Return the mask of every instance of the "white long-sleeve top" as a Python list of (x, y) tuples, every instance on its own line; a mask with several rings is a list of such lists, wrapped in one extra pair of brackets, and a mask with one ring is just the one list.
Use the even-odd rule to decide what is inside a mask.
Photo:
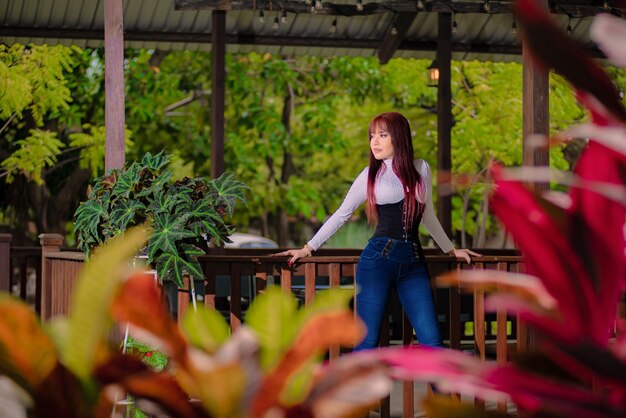
[[(357, 208), (366, 201), (368, 172), (369, 168), (365, 167), (352, 184), (340, 207), (333, 213), (314, 236), (307, 244), (311, 249), (316, 250), (334, 234), (342, 225), (346, 223)], [(418, 158), (414, 163), (416, 168), (420, 174), (425, 187), (425, 207), (421, 222), (443, 252), (449, 253), (454, 247), (442, 227), (435, 214), (432, 199), (432, 176), (430, 168), (427, 162)], [(385, 166), (380, 171), (376, 180), (374, 190), (376, 201), (378, 205), (397, 203), (404, 198), (403, 184), (392, 168), (392, 158), (384, 160)]]

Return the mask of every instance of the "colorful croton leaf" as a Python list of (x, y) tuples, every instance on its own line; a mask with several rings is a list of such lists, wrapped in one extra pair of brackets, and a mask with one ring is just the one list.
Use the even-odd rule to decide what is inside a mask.
[[(444, 283), (495, 292), (485, 303), (488, 309), (516, 314), (536, 330), (538, 343), (532, 352), (519, 354), (514, 361), (503, 366), (480, 362), (461, 353), (440, 350), (388, 351), (377, 355), (388, 363), (399, 377), (433, 381), (443, 390), (472, 394), (483, 399), (512, 400), (523, 416), (598, 417), (621, 417), (626, 415), (626, 339), (617, 316), (618, 303), (626, 288), (626, 244), (624, 236), (626, 216), (626, 112), (616, 89), (605, 72), (553, 23), (548, 13), (531, 0), (518, 0), (517, 5), (517, 21), (523, 30), (524, 39), (538, 65), (554, 70), (569, 80), (582, 104), (588, 108), (591, 118), (590, 124), (570, 130), (569, 134), (583, 135), (589, 141), (569, 179), (570, 191), (558, 199), (550, 198), (551, 194), (528, 190), (520, 180), (519, 170), (513, 176), (508, 169), (495, 165), (492, 169), (496, 187), (490, 202), (494, 212), (515, 240), (524, 257), (525, 274), (475, 271), (453, 272), (439, 279)], [(594, 41), (618, 64), (626, 63), (626, 21), (607, 15), (595, 17), (591, 33)], [(440, 416), (442, 410), (454, 410), (454, 404), (433, 402), (426, 408), (432, 416)], [(482, 416), (472, 409), (469, 416)], [(522, 172), (537, 173), (530, 168)]]

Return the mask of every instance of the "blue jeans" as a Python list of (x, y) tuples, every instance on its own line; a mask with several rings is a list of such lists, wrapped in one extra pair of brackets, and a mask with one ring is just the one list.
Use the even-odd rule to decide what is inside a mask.
[(367, 327), (367, 334), (364, 340), (356, 347), (355, 351), (378, 347), (381, 323), (385, 312), (390, 289), (393, 285), (396, 289), (401, 303), (415, 331), (419, 343), (426, 346), (441, 347), (441, 341), (429, 278), (425, 263), (418, 251), (419, 244), (412, 241), (404, 241), (378, 237), (371, 239), (362, 253), (357, 267), (356, 280), (358, 291), (356, 297), (356, 311)]

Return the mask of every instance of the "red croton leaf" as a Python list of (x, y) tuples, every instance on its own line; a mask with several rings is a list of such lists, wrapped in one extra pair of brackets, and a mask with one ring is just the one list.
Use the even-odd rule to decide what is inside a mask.
[(546, 289), (558, 302), (559, 310), (565, 319), (563, 326), (570, 330), (571, 338), (578, 339), (592, 323), (589, 319), (589, 311), (595, 308), (596, 301), (587, 271), (569, 241), (571, 227), (566, 212), (526, 189), (520, 182), (501, 180), (501, 168), (495, 165), (493, 172), (497, 188), (491, 199), (491, 205), (495, 213), (513, 237), (523, 254), (527, 272), (541, 279)]
[(546, 9), (542, 8), (535, 0), (517, 0), (516, 17), (522, 36), (534, 59), (543, 66), (554, 70), (563, 76), (578, 89), (588, 92), (604, 104), (607, 109), (619, 120), (626, 121), (626, 111), (621, 101), (617, 90), (607, 75), (580, 47), (576, 42), (555, 25)]
[[(157, 406), (173, 418), (206, 418), (210, 416), (196, 403), (190, 403), (189, 396), (180, 388), (173, 375), (167, 372), (155, 372), (150, 369), (138, 358), (118, 353), (107, 362), (98, 367), (94, 374), (97, 380), (104, 386), (114, 384), (122, 388), (136, 399), (141, 400), (146, 400)], [(107, 407), (114, 400), (101, 400), (99, 405), (101, 410), (111, 412)], [(101, 393), (106, 396), (106, 390)]]
[(111, 305), (111, 311), (112, 317), (122, 324), (127, 323), (131, 325), (131, 333), (138, 337), (142, 340), (161, 349), (174, 361), (180, 364), (186, 364), (188, 345), (177, 325), (166, 310), (162, 295), (154, 280), (152, 275), (145, 273), (138, 273), (129, 278), (124, 284), (115, 297)]
[(33, 395), (34, 407), (34, 412), (33, 416), (37, 417), (54, 418), (81, 418), (93, 416), (93, 400), (79, 379), (58, 362), (56, 366), (37, 387)]
[[(602, 194), (594, 192), (593, 188), (574, 188), (569, 192), (573, 203), (568, 211), (572, 222), (572, 232), (570, 241), (575, 248), (578, 256), (584, 262), (593, 286), (593, 295), (596, 302), (587, 313), (593, 324), (589, 331), (594, 341), (604, 345), (608, 342), (608, 332), (615, 319), (617, 306), (626, 275), (626, 260), (623, 255), (626, 244), (624, 237), (624, 222), (626, 215), (626, 209), (621, 203), (611, 199)], [(626, 185), (626, 156), (591, 140), (581, 156), (575, 168), (576, 175), (590, 182), (602, 182), (607, 184)]]

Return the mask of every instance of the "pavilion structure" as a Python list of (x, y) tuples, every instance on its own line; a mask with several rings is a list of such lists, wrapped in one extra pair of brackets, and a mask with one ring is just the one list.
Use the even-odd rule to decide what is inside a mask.
[[(225, 82), (225, 53), (255, 51), (286, 55), (346, 55), (377, 56), (382, 64), (395, 56), (433, 59), (438, 70), (437, 171), (441, 173), (449, 172), (451, 165), (451, 60), (519, 61), (523, 62), (523, 110), (524, 164), (537, 166), (548, 165), (548, 150), (535, 147), (525, 139), (534, 134), (548, 135), (549, 123), (548, 107), (549, 91), (547, 71), (533, 65), (525, 49), (516, 39), (516, 26), (512, 1), (469, 0), (281, 0), (23, 0), (4, 3), (0, 8), (0, 42), (7, 44), (19, 43), (75, 44), (84, 47), (105, 46), (106, 130), (106, 168), (122, 167), (125, 161), (124, 77), (123, 73), (124, 49), (128, 47), (170, 50), (211, 50), (212, 83), (210, 120), (211, 128), (211, 174), (216, 177), (223, 172)], [(556, 21), (595, 56), (603, 57), (587, 36), (592, 16), (603, 12), (624, 15), (623, 3), (614, 4), (609, 0), (536, 0), (554, 15)], [(451, 199), (438, 188), (437, 211), (445, 231), (451, 232)]]

